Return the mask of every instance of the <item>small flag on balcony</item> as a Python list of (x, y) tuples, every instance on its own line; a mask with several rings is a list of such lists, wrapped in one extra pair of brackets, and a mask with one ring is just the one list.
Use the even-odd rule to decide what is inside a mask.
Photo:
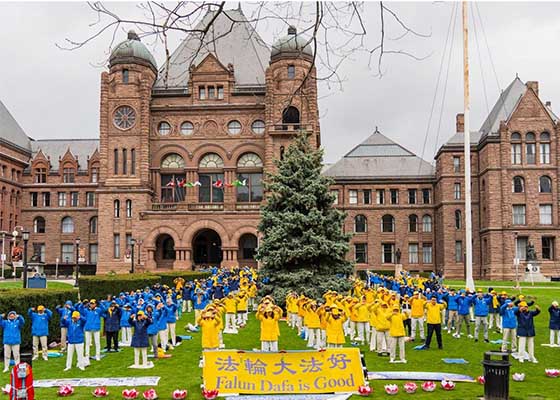
[(219, 179), (213, 183), (213, 186), (217, 188), (223, 188), (223, 184), (222, 180)]
[(177, 179), (177, 185), (179, 188), (183, 188), (184, 187), (186, 183), (185, 179), (180, 179), (182, 180)]
[(175, 185), (175, 184), (174, 180), (169, 181), (166, 185), (166, 187), (174, 187)]
[(247, 182), (247, 179), (242, 180), (244, 181), (236, 180), (232, 183), (233, 186), (238, 187), (242, 186), (246, 186)]

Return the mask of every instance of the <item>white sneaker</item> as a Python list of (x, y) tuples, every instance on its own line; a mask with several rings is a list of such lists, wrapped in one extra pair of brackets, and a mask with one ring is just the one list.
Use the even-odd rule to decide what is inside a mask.
[(389, 362), (391, 363), (395, 363), (395, 360), (391, 358)]
[(472, 337), (474, 336), (469, 334), (468, 337), (470, 339), (474, 338)]
[(85, 367), (81, 365), (77, 367), (82, 371), (85, 371)]
[(62, 371), (66, 371), (65, 372), (70, 370), (71, 368), (72, 367), (67, 367)]
[(535, 358), (534, 358), (530, 361), (533, 363), (537, 364), (538, 362), (539, 361)]
[(3, 373), (5, 373), (9, 371), (9, 369), (8, 368), (4, 368), (3, 371)]
[(32, 361), (38, 360), (38, 356), (33, 356), (32, 359)]
[(101, 361), (101, 360), (100, 356), (96, 356), (95, 359), (95, 361)]
[(408, 360), (404, 359), (400, 361), (405, 364), (408, 362), (406, 361)]

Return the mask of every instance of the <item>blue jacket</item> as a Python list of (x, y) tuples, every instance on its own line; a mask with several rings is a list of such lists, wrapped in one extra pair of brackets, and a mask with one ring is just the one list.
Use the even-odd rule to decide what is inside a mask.
[(458, 309), (458, 314), (461, 315), (467, 315), (469, 314), (469, 310), (472, 303), (472, 297), (470, 296), (459, 296), (457, 300), (459, 306)]
[(129, 310), (125, 308), (123, 308), (121, 312), (120, 324), (121, 328), (124, 327), (131, 327), (131, 324), (129, 323), (129, 319), (132, 313), (132, 310)]
[(112, 311), (109, 307), (103, 314), (105, 321), (105, 332), (115, 332), (119, 331), (120, 327), (120, 322), (122, 313), (120, 307), (115, 307)]
[(554, 330), (560, 330), (560, 307), (555, 308), (551, 305), (548, 310), (550, 315), (549, 328), (549, 329)]
[(52, 316), (52, 312), (48, 309), (45, 309), (43, 314), (36, 312), (34, 312), (31, 308), (28, 310), (28, 314), (31, 320), (32, 328), (31, 330), (32, 336), (48, 336), (49, 332), (49, 322)]
[(176, 317), (176, 313), (178, 308), (176, 304), (174, 303), (170, 304), (172, 305), (166, 305), (167, 313), (166, 319), (166, 323), (176, 323), (177, 319)]
[(192, 296), (193, 306), (195, 310), (203, 310), (208, 305), (209, 301), (208, 295), (206, 293), (202, 293), (201, 297), (200, 295), (199, 297), (197, 293), (193, 293)]
[(481, 298), (477, 296), (473, 298), (474, 310), (474, 312), (475, 316), (482, 317), (484, 317), (488, 315), (489, 311), (489, 306), (492, 300), (491, 298), (486, 296)]
[(168, 309), (165, 306), (159, 310), (160, 314), (157, 320), (157, 327), (158, 331), (166, 330), (167, 328)]
[(509, 309), (508, 304), (512, 302), (509, 299), (506, 303), (501, 306), (500, 310), (500, 314), (502, 317), (502, 328), (513, 329), (517, 329), (517, 320), (516, 313), (519, 308), (515, 306), (510, 308)]
[(141, 321), (130, 318), (128, 322), (133, 328), (134, 326), (134, 331), (131, 342), (131, 346), (137, 348), (145, 348), (149, 347), (148, 332), (149, 328), (152, 323), (152, 319), (148, 318)]
[[(59, 307), (57, 307), (56, 310), (60, 317), (60, 327), (65, 327), (63, 323), (63, 320), (66, 315), (70, 320), (71, 316), (71, 315), (74, 310), (74, 309), (73, 305), (71, 301), (66, 301), (65, 306)], [(66, 307), (67, 304), (70, 307)]]
[(104, 312), (104, 311), (101, 307), (97, 307), (91, 310), (89, 307), (83, 307), (79, 310), (81, 314), (85, 315), (86, 321), (85, 327), (85, 331), (100, 331), (101, 327), (101, 318)]
[(12, 320), (6, 319), (1, 319), (0, 323), (3, 330), (3, 345), (16, 345), (21, 344), (21, 330), (23, 327), (25, 322), (24, 318), (20, 315), (16, 319)]
[(63, 320), (63, 324), (68, 330), (67, 335), (67, 339), (69, 344), (79, 344), (84, 343), (84, 332), (85, 326), (88, 322), (84, 316), (80, 316), (80, 318), (76, 321), (69, 318)]
[(458, 297), (461, 297), (457, 294), (453, 295), (449, 294), (447, 297), (446, 301), (448, 305), (448, 310), (453, 311), (457, 311), (459, 306), (457, 301)]
[(518, 326), (517, 331), (517, 336), (532, 337), (536, 336), (534, 322), (534, 317), (541, 313), (538, 309), (537, 310), (525, 312), (522, 312), (519, 310), (516, 311), (517, 321)]
[(148, 327), (147, 330), (147, 334), (151, 336), (152, 335), (157, 335), (159, 331), (158, 326), (159, 320), (163, 317), (162, 313), (158, 310), (155, 310), (151, 313), (146, 312), (146, 314), (151, 321), (151, 323)]

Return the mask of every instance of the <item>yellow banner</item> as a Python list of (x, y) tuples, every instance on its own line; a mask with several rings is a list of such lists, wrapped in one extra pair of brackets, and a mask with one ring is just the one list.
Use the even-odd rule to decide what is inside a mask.
[(250, 352), (231, 350), (203, 351), (204, 360), (203, 377), (205, 388), (209, 390), (218, 389), (220, 395), (227, 394), (280, 394), (313, 393), (356, 392), (358, 387), (365, 384), (364, 372), (362, 366), (359, 349), (355, 348), (341, 348), (322, 351), (293, 351), (273, 353), (257, 352)]

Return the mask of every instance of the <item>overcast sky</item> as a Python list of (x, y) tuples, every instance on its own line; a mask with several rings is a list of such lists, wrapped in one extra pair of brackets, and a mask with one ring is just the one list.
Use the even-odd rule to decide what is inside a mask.
[[(99, 82), (110, 39), (103, 37), (78, 50), (65, 52), (55, 46), (64, 43), (64, 38), (83, 39), (93, 32), (89, 24), (97, 19), (85, 3), (46, 3), (0, 3), (0, 97), (28, 135), (34, 138), (97, 138), (99, 125)], [(388, 4), (412, 29), (431, 35), (425, 39), (409, 35), (398, 41), (387, 41), (389, 49), (407, 51), (419, 57), (429, 55), (423, 62), (400, 55), (388, 55), (383, 62), (384, 75), (380, 79), (369, 66), (367, 56), (357, 54), (342, 65), (339, 72), (344, 81), (341, 87), (321, 83), (319, 87), (321, 127), (327, 162), (335, 161), (368, 136), (378, 126), (381, 132), (413, 151), (421, 155), (453, 3), (428, 2), (424, 3), (392, 3)], [(500, 93), (518, 74), (523, 81), (539, 80), (541, 99), (552, 101), (553, 110), (560, 101), (560, 75), (558, 71), (560, 28), (560, 3), (502, 3), (478, 3), (499, 81), (499, 88), (492, 70), (481, 28), (477, 26), (481, 58), (478, 53), (473, 26), (471, 32), (472, 131), (479, 128), (487, 112), (481, 69), (484, 73), (486, 91), (490, 109)], [(462, 79), (462, 38), (458, 16), (450, 67), (445, 105), (441, 112), (441, 86), (424, 156), (431, 161), (437, 147), (454, 134), (455, 114), (463, 110)], [(378, 31), (378, 2), (366, 5), (365, 24), (372, 33)], [(268, 44), (279, 34), (275, 27), (264, 24), (257, 29)], [(135, 3), (120, 3), (111, 7), (129, 15), (139, 13)], [(163, 63), (162, 46), (153, 48), (158, 64)], [(395, 37), (402, 32), (390, 24), (388, 36)], [(439, 115), (442, 122), (437, 145)], [(178, 43), (181, 37), (173, 37), (173, 43)]]

